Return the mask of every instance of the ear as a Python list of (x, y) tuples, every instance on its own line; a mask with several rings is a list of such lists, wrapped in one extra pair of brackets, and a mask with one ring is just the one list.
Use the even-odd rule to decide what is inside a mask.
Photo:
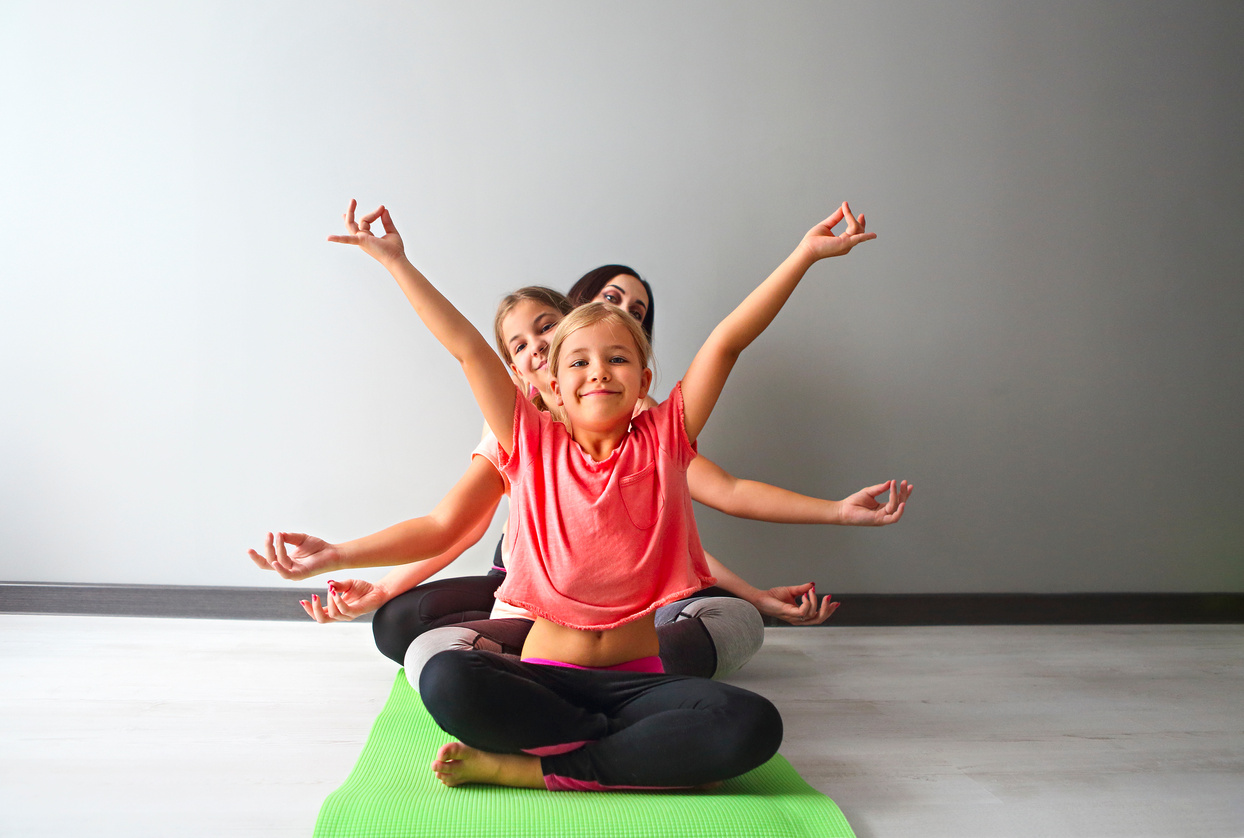
[(565, 405), (560, 389), (559, 383), (556, 378), (550, 380), (550, 383), (553, 395), (556, 397), (556, 402), (558, 406), (564, 407)]
[(645, 368), (641, 376), (641, 389), (639, 397), (639, 400), (643, 400), (648, 394), (649, 389), (652, 382), (653, 374), (651, 368)]
[(509, 365), (510, 374), (515, 386), (521, 390), (525, 389), (525, 384), (515, 364), (511, 363)]
[(529, 382), (522, 376), (515, 364), (511, 363), (509, 365), (511, 378), (517, 388), (523, 396), (529, 400), (533, 399), (536, 392), (538, 392), (538, 388)]

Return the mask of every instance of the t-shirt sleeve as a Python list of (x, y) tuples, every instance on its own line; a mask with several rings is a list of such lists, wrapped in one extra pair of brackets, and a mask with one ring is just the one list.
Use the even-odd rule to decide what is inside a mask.
[(696, 446), (688, 438), (685, 425), (685, 409), (680, 381), (671, 392), (669, 397), (662, 403), (641, 415), (649, 416), (657, 425), (662, 447), (678, 466), (685, 469), (697, 455)]
[(489, 431), (473, 451), (471, 456), (480, 456), (487, 460), (500, 470), (500, 462), (501, 452), (496, 437)]
[(478, 456), (488, 461), (501, 475), (505, 485), (505, 491), (508, 495), (510, 489), (509, 480), (502, 469), (500, 462), (501, 450), (496, 438), (492, 433), (488, 431), (472, 453), (472, 458)]
[(542, 422), (549, 417), (520, 395), (516, 400), (511, 449), (508, 453), (497, 445), (498, 466), (504, 476), (511, 481), (524, 462), (533, 456), (539, 456), (540, 441), (542, 430)]

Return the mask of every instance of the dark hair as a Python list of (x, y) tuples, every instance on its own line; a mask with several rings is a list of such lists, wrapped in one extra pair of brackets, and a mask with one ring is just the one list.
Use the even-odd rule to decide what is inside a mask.
[(634, 277), (644, 286), (649, 298), (648, 306), (641, 324), (646, 335), (651, 341), (654, 318), (655, 300), (650, 284), (632, 269), (624, 265), (611, 264), (599, 267), (583, 275), (571, 288), (567, 295), (571, 302), (577, 307), (593, 301), (609, 281), (620, 274)]

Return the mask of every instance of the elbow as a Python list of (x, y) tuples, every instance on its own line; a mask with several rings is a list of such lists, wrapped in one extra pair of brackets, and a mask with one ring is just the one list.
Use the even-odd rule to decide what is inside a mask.
[(704, 347), (710, 351), (720, 362), (725, 362), (730, 368), (737, 361), (750, 342), (732, 330), (723, 328), (723, 324), (718, 326), (705, 342)]
[(728, 508), (728, 514), (738, 518), (752, 520), (766, 520), (761, 498), (756, 495), (754, 483), (734, 478), (724, 502)]
[(733, 487), (727, 488), (716, 487), (710, 492), (692, 492), (692, 499), (724, 514), (734, 517), (749, 517), (743, 513), (743, 506), (734, 492)]

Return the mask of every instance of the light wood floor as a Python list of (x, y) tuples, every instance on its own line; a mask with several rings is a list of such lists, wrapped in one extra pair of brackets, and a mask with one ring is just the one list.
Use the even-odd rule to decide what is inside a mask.
[[(782, 752), (811, 784), (837, 800), (860, 838), (1086, 836), (1244, 838), (1244, 626), (769, 629), (764, 650), (731, 681), (765, 694), (779, 705), (787, 727)], [(309, 836), (322, 799), (345, 778), (391, 685), (396, 667), (373, 650), (368, 626), (274, 622), (0, 615), (0, 836)]]

